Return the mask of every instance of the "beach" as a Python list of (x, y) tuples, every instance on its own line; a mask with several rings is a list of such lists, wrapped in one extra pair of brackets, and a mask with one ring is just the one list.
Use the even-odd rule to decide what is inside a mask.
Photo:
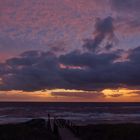
[(41, 103), (27, 102), (23, 103), (13, 102), (8, 102), (2, 103), (1, 101), (0, 106), (0, 140), (140, 140), (140, 103), (56, 103), (58, 102), (52, 103)]
[(79, 134), (81, 139), (84, 140), (140, 140), (140, 124), (100, 124), (96, 125), (92, 125), (82, 126), (79, 127)]
[[(70, 124), (73, 122), (69, 122), (69, 125), (67, 124), (68, 120), (57, 120), (57, 119), (50, 125), (50, 122), (43, 119), (34, 119), (29, 121), (20, 123), (12, 124), (4, 124), (0, 125), (0, 140), (140, 140), (140, 124), (102, 124), (78, 126), (79, 125)], [(52, 127), (51, 125), (55, 125)]]

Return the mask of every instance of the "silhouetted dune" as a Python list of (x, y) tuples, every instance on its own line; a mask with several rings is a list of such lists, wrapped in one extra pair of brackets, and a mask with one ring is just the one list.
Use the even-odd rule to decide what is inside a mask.
[(56, 138), (53, 134), (49, 129), (47, 129), (46, 125), (45, 120), (41, 119), (34, 119), (36, 120), (32, 120), (25, 123), (13, 124), (0, 125), (0, 140), (56, 140)]
[[(54, 119), (54, 120), (52, 124), (54, 124), (53, 131), (50, 124), (50, 120), (49, 118), (47, 122), (43, 119), (34, 119), (24, 123), (10, 124), (0, 125), (0, 140), (61, 140), (63, 136), (67, 136), (68, 135), (64, 133), (68, 131), (69, 131), (69, 134), (73, 135), (73, 139), (74, 138), (78, 138), (80, 140), (140, 140), (140, 124), (99, 124), (95, 125), (79, 126), (74, 125), (72, 122), (60, 119)], [(61, 135), (60, 132), (58, 131), (66, 129), (64, 130), (66, 131), (61, 131)], [(56, 131), (56, 127), (57, 129), (57, 134)], [(74, 137), (75, 134), (76, 137)], [(70, 138), (69, 135), (68, 138)]]
[(82, 140), (140, 140), (140, 124), (101, 124), (99, 125), (93, 125), (83, 126), (79, 126), (79, 136), (80, 136)]

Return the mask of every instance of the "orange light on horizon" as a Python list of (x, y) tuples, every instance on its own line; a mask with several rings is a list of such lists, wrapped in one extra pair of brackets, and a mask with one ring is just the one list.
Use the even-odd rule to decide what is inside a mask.
[(140, 90), (134, 90), (122, 88), (120, 88), (115, 90), (111, 89), (105, 89), (100, 92), (96, 91), (86, 91), (82, 90), (58, 89), (47, 90), (33, 91), (22, 91), (18, 90), (4, 91), (0, 91), (0, 101), (37, 101), (56, 102), (95, 102), (129, 102), (140, 101)]
[(106, 98), (119, 97), (131, 97), (138, 96), (138, 92), (140, 92), (140, 90), (133, 90), (124, 88), (121, 88), (117, 89), (113, 90), (115, 89), (105, 89), (101, 92), (105, 95)]

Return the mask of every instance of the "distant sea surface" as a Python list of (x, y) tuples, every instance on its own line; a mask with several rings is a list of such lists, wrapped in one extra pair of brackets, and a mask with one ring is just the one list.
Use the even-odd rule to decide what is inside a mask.
[(29, 120), (33, 118), (43, 118), (47, 119), (47, 115), (49, 114), (52, 116), (56, 116), (57, 118), (61, 118), (70, 120), (74, 122), (82, 125), (89, 124), (111, 123), (140, 123), (140, 103), (53, 103), (48, 103), (28, 102), (1, 102), (0, 105), (0, 124), (9, 123), (23, 122)]

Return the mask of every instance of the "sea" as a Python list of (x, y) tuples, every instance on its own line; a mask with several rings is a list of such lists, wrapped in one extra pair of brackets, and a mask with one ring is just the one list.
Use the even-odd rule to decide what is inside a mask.
[(85, 103), (59, 102), (10, 102), (0, 102), (0, 124), (23, 122), (36, 118), (42, 118), (47, 119), (48, 115), (49, 114), (50, 114), (52, 119), (55, 117), (72, 121), (73, 122), (80, 125), (94, 124), (119, 123), (140, 123), (140, 103)]

